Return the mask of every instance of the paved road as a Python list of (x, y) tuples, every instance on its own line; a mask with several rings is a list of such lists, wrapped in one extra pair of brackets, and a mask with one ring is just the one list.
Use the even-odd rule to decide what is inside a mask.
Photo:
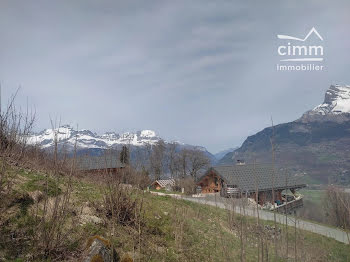
[[(297, 227), (300, 229), (305, 230), (326, 236), (337, 240), (338, 241), (348, 244), (349, 243), (347, 235), (343, 230), (337, 229), (303, 220), (297, 218)], [(228, 209), (232, 210), (233, 207), (223, 202), (219, 201), (214, 201), (205, 199), (188, 197), (181, 198), (190, 201), (219, 207), (220, 208)], [(262, 210), (258, 210), (260, 219), (274, 221), (274, 213)], [(247, 208), (245, 210), (245, 215), (257, 217), (257, 209)], [(276, 213), (276, 221), (281, 224), (285, 225), (286, 219), (285, 215), (279, 214)], [(295, 222), (294, 217), (289, 216), (287, 221), (289, 226), (294, 226)], [(235, 212), (239, 213), (243, 211), (239, 207), (235, 207)]]
[[(297, 219), (297, 228), (315, 233), (329, 237), (344, 243), (349, 244), (348, 236), (345, 231), (338, 229), (299, 219)], [(232, 203), (231, 205), (227, 202), (224, 201), (227, 199), (219, 199), (215, 200), (204, 198), (184, 197), (180, 195), (168, 194), (156, 193), (162, 195), (168, 195), (176, 198), (180, 198), (186, 200), (198, 203), (214, 206), (225, 209), (233, 210)], [(274, 213), (263, 210), (258, 210), (260, 219), (274, 221)], [(257, 217), (257, 210), (249, 207), (245, 209), (245, 215)], [(281, 224), (286, 225), (286, 219), (285, 215), (276, 213), (276, 221)], [(295, 226), (295, 220), (293, 216), (289, 216), (287, 222), (289, 226)], [(243, 212), (240, 208), (236, 206), (234, 211), (237, 213), (241, 213)]]

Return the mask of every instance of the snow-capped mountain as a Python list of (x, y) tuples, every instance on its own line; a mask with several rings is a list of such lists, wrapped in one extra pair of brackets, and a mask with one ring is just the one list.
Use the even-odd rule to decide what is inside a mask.
[(326, 91), (325, 98), (323, 103), (317, 106), (312, 110), (309, 112), (311, 113), (324, 115), (329, 114), (335, 114), (350, 113), (350, 86), (348, 85), (343, 86), (339, 85), (331, 85), (329, 89)]
[(144, 146), (147, 144), (153, 145), (161, 139), (154, 131), (150, 130), (145, 130), (139, 131), (135, 133), (127, 132), (122, 134), (118, 134), (113, 132), (107, 132), (102, 135), (99, 135), (90, 131), (86, 129), (78, 130), (74, 130), (70, 125), (66, 125), (61, 127), (53, 129), (47, 129), (37, 134), (34, 134), (28, 137), (28, 144), (34, 144), (38, 145), (43, 148), (49, 148), (53, 146), (55, 138), (56, 137), (59, 144), (66, 144), (69, 146), (74, 146), (75, 142), (77, 142), (77, 147), (81, 149), (86, 148), (98, 148), (103, 149), (112, 148), (119, 145)]
[(306, 112), (302, 116), (298, 121), (306, 123), (309, 122), (335, 122), (339, 123), (346, 122), (350, 120), (350, 85), (331, 85), (329, 89), (326, 91), (324, 101), (323, 103), (315, 107), (311, 110)]
[[(27, 137), (27, 143), (31, 145), (36, 145), (44, 149), (50, 149), (54, 147), (55, 137), (57, 138), (58, 145), (60, 148), (64, 147), (69, 152), (73, 152), (76, 142), (78, 154), (85, 154), (98, 155), (103, 154), (105, 149), (120, 149), (122, 145), (126, 145), (130, 148), (132, 156), (133, 149), (138, 149), (138, 151), (142, 151), (146, 145), (154, 145), (162, 139), (167, 145), (169, 142), (163, 139), (151, 130), (144, 130), (133, 133), (131, 132), (127, 132), (120, 134), (113, 132), (107, 132), (101, 135), (99, 135), (87, 129), (77, 130), (68, 125), (66, 125), (53, 129), (46, 129), (37, 134), (33, 134)], [(176, 141), (179, 150), (184, 148), (189, 149), (196, 149), (205, 152), (212, 161), (216, 161), (215, 157), (204, 147), (186, 144)]]
[(273, 127), (267, 127), (254, 135), (250, 136), (243, 142), (242, 146), (233, 152), (227, 154), (220, 160), (219, 164), (225, 165), (234, 163), (239, 159), (243, 159), (247, 162), (257, 162), (266, 163), (271, 162), (271, 137), (275, 137), (274, 141), (277, 148), (276, 153), (276, 164), (283, 169), (305, 177), (305, 182), (312, 181), (315, 183), (337, 183), (345, 185), (350, 185), (350, 163), (349, 159), (350, 137), (350, 86), (333, 85), (326, 91), (323, 103), (304, 113), (302, 117), (294, 121), (277, 125)]

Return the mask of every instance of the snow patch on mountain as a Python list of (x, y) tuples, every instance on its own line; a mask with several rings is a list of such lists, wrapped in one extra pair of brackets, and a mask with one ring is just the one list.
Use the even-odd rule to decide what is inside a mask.
[(326, 92), (324, 102), (313, 109), (310, 113), (325, 115), (330, 114), (335, 114), (350, 113), (350, 86), (348, 85), (343, 86), (339, 85), (332, 85)]
[(97, 134), (85, 129), (79, 130), (75, 130), (68, 125), (66, 125), (61, 127), (53, 129), (47, 129), (37, 134), (34, 134), (27, 137), (28, 144), (37, 145), (43, 148), (48, 148), (54, 146), (55, 137), (57, 137), (58, 143), (65, 143), (69, 145), (74, 146), (76, 141), (78, 148), (108, 148), (113, 147), (118, 145), (122, 145), (143, 146), (147, 144), (151, 144), (152, 145), (159, 141), (161, 138), (157, 136), (155, 132), (151, 130), (145, 130), (139, 131), (135, 133), (130, 132), (126, 132), (122, 134), (118, 134), (113, 132), (107, 132), (101, 135), (97, 135)]
[(156, 137), (156, 133), (154, 131), (150, 130), (143, 130), (140, 132), (140, 136), (146, 138), (151, 138)]

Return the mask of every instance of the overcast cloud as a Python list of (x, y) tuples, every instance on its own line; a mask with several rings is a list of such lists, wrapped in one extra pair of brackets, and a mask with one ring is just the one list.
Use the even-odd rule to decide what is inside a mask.
[[(246, 137), (270, 125), (270, 116), (277, 123), (295, 120), (305, 112), (323, 101), (324, 93), (331, 83), (350, 84), (349, 66), (350, 62), (350, 2), (318, 0), (306, 1), (167, 1), (70, 1), (33, 1), (1, 0), (0, 5), (0, 79), (5, 97), (21, 86), (18, 103), (24, 105), (28, 99), (30, 105), (35, 106), (37, 114), (36, 131), (50, 127), (49, 116), (61, 117), (62, 122), (72, 124), (101, 133), (107, 131), (123, 132), (144, 129), (153, 129), (165, 139), (206, 146), (212, 152), (241, 144)], [(313, 26), (324, 37), (326, 71), (320, 72), (276, 72), (278, 40), (276, 34), (283, 34), (304, 37)]]

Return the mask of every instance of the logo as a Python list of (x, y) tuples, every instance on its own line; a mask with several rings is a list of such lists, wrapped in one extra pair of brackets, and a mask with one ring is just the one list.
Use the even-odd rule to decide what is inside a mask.
[[(323, 62), (324, 48), (322, 44), (324, 40), (323, 38), (314, 27), (310, 31), (304, 38), (300, 38), (292, 36), (286, 35), (277, 35), (277, 38), (281, 40), (283, 44), (279, 45), (277, 49), (281, 64), (277, 64), (277, 71), (322, 71), (324, 68)], [(316, 38), (312, 40), (309, 39), (313, 34)], [(303, 64), (306, 62), (311, 62), (313, 63)]]

